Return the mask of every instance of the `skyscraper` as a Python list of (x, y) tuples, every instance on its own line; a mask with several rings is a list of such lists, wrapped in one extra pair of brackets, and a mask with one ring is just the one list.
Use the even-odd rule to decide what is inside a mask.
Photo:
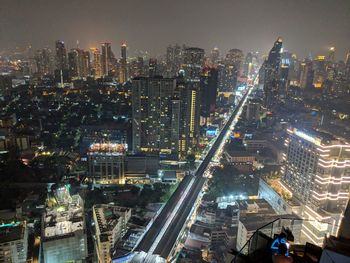
[(242, 51), (238, 49), (233, 49), (229, 50), (224, 61), (223, 62), (224, 66), (223, 77), (223, 84), (225, 91), (229, 91), (233, 92), (236, 87), (237, 83), (237, 79), (240, 74), (242, 69), (243, 59), (244, 56)]
[(126, 43), (123, 43), (121, 46), (121, 51), (120, 68), (120, 72), (119, 81), (123, 83), (127, 81), (128, 79), (127, 56), (127, 47)]
[(44, 49), (37, 50), (34, 57), (36, 65), (37, 73), (42, 76), (43, 75), (53, 74), (54, 70), (53, 56), (52, 51), (48, 48), (42, 48)]
[(200, 91), (201, 95), (200, 106), (200, 114), (202, 119), (203, 117), (203, 123), (206, 124), (210, 115), (211, 114), (215, 112), (216, 99), (218, 86), (218, 72), (216, 68), (210, 67), (205, 67), (201, 75), (200, 82)]
[(322, 244), (325, 234), (329, 233), (335, 235), (339, 226), (341, 218), (349, 197), (350, 181), (350, 175), (348, 167), (350, 163), (350, 145), (335, 138), (331, 135), (315, 131), (307, 131), (294, 128), (288, 130), (289, 136), (286, 142), (287, 146), (287, 151), (285, 157), (285, 164), (282, 170), (284, 174), (281, 182), (302, 205), (301, 217), (311, 219), (305, 223), (302, 231), (307, 238), (316, 244)]
[(263, 66), (264, 78), (264, 106), (269, 109), (273, 107), (275, 103), (279, 101), (279, 94), (280, 90), (279, 75), (278, 76), (280, 66), (282, 46), (282, 40), (283, 39), (279, 38), (275, 41), (274, 45), (270, 51), (268, 57), (264, 62)]
[(86, 77), (90, 74), (90, 56), (89, 52), (83, 50), (78, 48), (76, 48), (71, 50), (68, 54), (68, 63), (70, 75), (72, 77), (77, 77), (81, 78)]
[(191, 48), (186, 48), (184, 51), (184, 60), (183, 64), (184, 74), (185, 79), (192, 82), (199, 82), (204, 60), (204, 50), (200, 48), (194, 47), (189, 47)]
[(173, 46), (171, 45), (168, 46), (166, 52), (166, 71), (167, 77), (173, 77), (177, 76), (180, 69), (181, 65), (183, 61), (183, 48), (177, 44)]
[(93, 75), (97, 78), (101, 77), (102, 75), (101, 55), (101, 54), (98, 48), (91, 48), (90, 50), (92, 54), (93, 58), (92, 65)]
[(114, 63), (115, 57), (111, 49), (111, 43), (102, 43), (101, 46), (101, 51), (102, 49), (101, 56), (101, 61), (102, 75), (104, 76), (108, 76), (110, 72), (114, 70)]
[(132, 113), (133, 121), (132, 125), (133, 141), (133, 152), (142, 152), (152, 154), (157, 154), (171, 156), (177, 159), (178, 157), (179, 126), (180, 106), (179, 100), (176, 95), (176, 80), (173, 78), (153, 77), (155, 78), (139, 77), (132, 80)]
[(154, 77), (158, 75), (159, 75), (158, 69), (157, 60), (156, 58), (150, 58), (149, 61), (149, 66), (148, 64), (149, 72), (149, 77)]
[(212, 49), (210, 56), (210, 60), (211, 64), (215, 66), (215, 64), (216, 66), (220, 58), (220, 52), (218, 48), (216, 47)]
[(56, 61), (56, 69), (60, 71), (66, 70), (68, 68), (67, 63), (67, 54), (64, 42), (59, 40), (57, 41), (56, 42), (56, 55), (55, 59)]

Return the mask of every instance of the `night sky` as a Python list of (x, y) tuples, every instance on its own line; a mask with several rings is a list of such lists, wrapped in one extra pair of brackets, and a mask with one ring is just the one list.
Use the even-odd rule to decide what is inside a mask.
[(119, 57), (119, 50), (118, 46), (123, 40), (127, 41), (130, 51), (139, 50), (147, 50), (153, 55), (165, 54), (165, 46), (171, 43), (187, 44), (204, 48), (208, 51), (216, 46), (224, 52), (232, 48), (241, 48), (244, 52), (258, 50), (264, 54), (270, 49), (274, 41), (279, 35), (283, 37), (285, 49), (297, 54), (301, 58), (307, 56), (311, 51), (313, 55), (327, 52), (327, 48), (334, 45), (337, 49), (337, 58), (344, 59), (346, 51), (350, 49), (350, 0), (172, 0), (93, 0), (0, 0), (0, 50), (12, 48), (16, 46), (23, 46), (29, 43), (36, 48), (47, 46), (53, 47), (55, 40), (60, 39), (65, 41), (69, 48), (75, 47), (76, 40), (79, 40), (81, 47), (86, 48), (93, 46), (99, 46), (102, 41), (112, 42), (115, 53)]

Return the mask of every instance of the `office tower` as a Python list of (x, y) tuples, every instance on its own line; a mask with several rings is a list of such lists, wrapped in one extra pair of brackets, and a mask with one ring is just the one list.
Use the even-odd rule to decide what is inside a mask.
[(224, 81), (223, 85), (225, 86), (226, 91), (234, 91), (237, 85), (237, 79), (240, 74), (242, 69), (243, 59), (244, 56), (242, 51), (238, 49), (232, 49), (228, 51), (228, 52), (223, 63), (224, 63)]
[(280, 86), (278, 72), (279, 74), (279, 70), (281, 58), (282, 44), (282, 40), (283, 39), (279, 38), (275, 41), (274, 45), (270, 51), (268, 57), (264, 62), (262, 68), (264, 76), (264, 106), (269, 109), (273, 107), (275, 103), (278, 103), (279, 99)]
[(54, 70), (53, 59), (52, 51), (48, 48), (42, 48), (44, 49), (37, 50), (35, 54), (34, 58), (36, 65), (37, 73), (41, 76), (46, 75), (53, 74)]
[(0, 262), (27, 262), (28, 240), (28, 230), (26, 222), (15, 221), (15, 222), (8, 223), (2, 222), (0, 225)]
[(166, 52), (166, 76), (169, 77), (173, 77), (177, 76), (182, 64), (183, 60), (183, 48), (177, 44), (173, 46), (171, 45), (168, 46)]
[(63, 41), (58, 41), (60, 40), (56, 41), (56, 58), (55, 56), (56, 64), (56, 69), (60, 71), (67, 70), (68, 66), (67, 65), (67, 57), (65, 45)]
[(123, 144), (107, 143), (95, 143), (91, 145), (87, 154), (88, 158), (89, 172), (89, 177), (98, 183), (103, 184), (108, 184), (112, 183), (119, 184), (125, 184), (125, 171), (124, 166), (125, 160), (125, 156), (127, 149), (127, 145)]
[(92, 54), (93, 57), (92, 66), (93, 75), (97, 78), (101, 77), (102, 75), (101, 55), (99, 49), (95, 48), (91, 48), (90, 50)]
[(194, 154), (198, 142), (199, 134), (200, 107), (200, 96), (199, 89), (198, 85), (192, 83), (185, 80), (180, 73), (180, 76), (176, 80), (176, 92), (180, 100), (180, 111), (179, 140), (178, 147), (179, 151), (179, 155), (181, 159), (185, 158), (189, 154)]
[(210, 61), (212, 65), (217, 65), (218, 62), (220, 58), (220, 52), (218, 48), (216, 46), (211, 52), (210, 57)]
[(102, 75), (104, 76), (108, 76), (115, 68), (115, 57), (111, 49), (111, 43), (102, 43), (101, 46), (101, 63)]
[(313, 83), (314, 73), (313, 69), (312, 62), (311, 60), (306, 59), (301, 63), (300, 72), (300, 87), (304, 89), (312, 89), (313, 87)]
[(150, 58), (149, 61), (149, 67), (148, 65), (149, 71), (149, 77), (151, 77), (151, 78), (156, 76), (159, 75), (158, 67), (157, 63), (157, 59), (155, 58)]
[(184, 60), (183, 64), (184, 76), (186, 80), (193, 82), (199, 82), (204, 60), (204, 50), (200, 48), (192, 47), (184, 49)]
[(96, 250), (97, 262), (102, 263), (108, 263), (112, 262), (111, 257), (114, 248), (117, 243), (125, 234), (127, 230), (127, 224), (131, 217), (131, 209), (108, 204), (99, 204), (93, 206), (93, 219), (95, 227), (95, 246)]
[(124, 42), (121, 46), (121, 51), (120, 68), (119, 77), (119, 81), (123, 83), (127, 81), (128, 79), (128, 75), (127, 58), (127, 44), (125, 43)]
[(288, 129), (289, 137), (286, 142), (287, 144), (287, 152), (285, 156), (285, 164), (282, 170), (284, 174), (282, 181), (283, 185), (290, 191), (293, 197), (300, 201), (303, 207), (301, 216), (310, 220), (305, 222), (302, 231), (305, 236), (315, 244), (322, 244), (324, 236), (328, 233), (336, 235), (340, 222), (341, 218), (349, 197), (350, 181), (350, 172), (348, 168), (350, 161), (350, 145), (335, 138), (329, 134), (313, 131), (306, 131), (294, 128), (295, 129)]
[(313, 62), (313, 72), (314, 70), (313, 86), (316, 88), (322, 88), (324, 83), (327, 78), (327, 74), (326, 65), (327, 64), (326, 57), (324, 56), (318, 56)]
[(179, 99), (176, 95), (176, 80), (173, 78), (165, 78), (157, 76), (153, 78), (141, 77), (132, 79), (132, 113), (133, 121), (132, 125), (133, 141), (133, 152), (142, 152), (150, 154), (158, 154), (166, 156), (170, 158), (178, 158), (178, 151), (180, 111), (180, 106)]
[(69, 190), (69, 185), (65, 185), (57, 188), (52, 196), (48, 200), (47, 208), (43, 215), (42, 222), (41, 246), (44, 262), (75, 262), (84, 261), (88, 255), (86, 232), (84, 206), (82, 198), (78, 194), (74, 195), (70, 195)]
[(83, 50), (78, 48), (74, 48), (76, 49), (71, 49), (71, 50), (68, 54), (68, 60), (69, 72), (71, 77), (77, 77), (81, 78), (86, 77), (90, 74), (90, 56), (89, 52)]
[(204, 120), (200, 122), (206, 125), (211, 114), (215, 113), (216, 100), (218, 85), (218, 72), (216, 68), (210, 67), (205, 67), (201, 75), (200, 80), (200, 92), (201, 96), (200, 105), (200, 116)]

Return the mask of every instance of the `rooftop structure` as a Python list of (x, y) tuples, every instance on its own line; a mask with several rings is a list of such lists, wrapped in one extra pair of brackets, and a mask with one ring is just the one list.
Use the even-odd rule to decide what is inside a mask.
[(85, 224), (84, 216), (83, 201), (79, 195), (70, 196), (68, 192), (68, 198), (64, 199), (57, 197), (62, 192), (60, 187), (56, 193), (56, 200), (62, 200), (56, 203), (49, 201), (50, 207), (47, 207), (46, 211), (43, 215), (42, 226), (42, 233), (41, 237), (44, 257), (45, 262), (62, 262), (70, 260), (81, 260), (86, 258), (87, 254), (87, 246)]

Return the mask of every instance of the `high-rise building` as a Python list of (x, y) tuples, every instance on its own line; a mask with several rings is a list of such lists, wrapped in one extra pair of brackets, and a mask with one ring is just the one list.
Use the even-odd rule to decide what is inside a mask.
[(186, 80), (193, 82), (199, 82), (200, 80), (200, 76), (202, 71), (204, 60), (204, 50), (200, 48), (194, 47), (189, 47), (191, 48), (186, 48), (184, 51), (184, 61), (182, 66), (184, 70), (184, 76)]
[(76, 48), (71, 50), (68, 54), (68, 63), (70, 75), (72, 77), (77, 77), (81, 78), (86, 77), (90, 74), (90, 56), (89, 52), (83, 50), (78, 48)]
[(26, 223), (17, 221), (9, 223), (2, 222), (0, 225), (0, 262), (27, 262), (28, 240), (28, 229)]
[(115, 64), (114, 66), (115, 61), (115, 57), (112, 51), (111, 47), (111, 43), (102, 43), (101, 46), (101, 64), (102, 74), (103, 76), (107, 76), (114, 70)]
[(90, 146), (87, 156), (88, 156), (89, 172), (89, 177), (95, 181), (101, 184), (107, 184), (111, 183), (124, 184), (125, 182), (125, 171), (124, 167), (125, 161), (125, 156), (127, 149), (127, 145), (123, 144), (107, 143), (95, 143)]
[(121, 46), (121, 51), (120, 68), (120, 72), (119, 81), (123, 83), (127, 81), (128, 79), (128, 75), (127, 58), (127, 44), (125, 43), (124, 42)]
[(75, 262), (84, 261), (86, 258), (88, 253), (87, 248), (87, 242), (85, 220), (84, 206), (82, 198), (78, 195), (70, 195), (68, 185), (56, 188), (54, 195), (48, 199), (47, 207), (42, 219), (42, 224), (41, 245), (44, 262)]
[(201, 75), (200, 80), (200, 91), (201, 95), (200, 104), (200, 113), (201, 117), (203, 120), (203, 124), (207, 124), (208, 118), (215, 112), (216, 100), (218, 85), (218, 72), (216, 68), (210, 67), (205, 67)]
[(127, 230), (127, 224), (131, 217), (131, 209), (107, 204), (99, 204), (93, 206), (93, 217), (95, 228), (95, 233), (96, 237), (95, 242), (97, 261), (99, 263), (108, 263), (112, 262), (111, 255), (116, 244), (125, 234)]
[(313, 87), (313, 77), (314, 73), (311, 60), (306, 59), (301, 63), (300, 74), (300, 87), (304, 89), (312, 89)]
[(326, 57), (324, 56), (318, 56), (313, 62), (313, 72), (314, 70), (313, 86), (316, 88), (322, 88), (324, 83), (327, 78), (327, 72), (326, 68), (327, 64)]
[(168, 46), (166, 52), (166, 77), (173, 77), (177, 76), (182, 64), (183, 60), (183, 48), (177, 44), (173, 46), (171, 45)]
[(295, 129), (288, 129), (289, 137), (286, 142), (287, 146), (287, 152), (285, 156), (285, 164), (282, 170), (284, 174), (282, 181), (283, 186), (290, 192), (292, 196), (301, 202), (303, 208), (301, 216), (308, 219), (304, 224), (302, 231), (306, 238), (317, 244), (322, 244), (325, 234), (336, 235), (342, 215), (348, 200), (350, 185), (350, 172), (348, 168), (350, 164), (350, 145), (335, 138), (329, 134), (313, 131), (306, 131), (294, 128)]
[(54, 66), (52, 52), (49, 48), (42, 48), (44, 49), (37, 50), (34, 57), (36, 65), (37, 73), (42, 76), (45, 75), (53, 74), (54, 70)]
[(217, 65), (218, 62), (220, 58), (220, 52), (218, 48), (216, 46), (211, 52), (210, 57), (210, 61), (213, 66)]
[(232, 49), (227, 52), (224, 62), (223, 60), (223, 64), (224, 66), (223, 77), (223, 82), (224, 90), (227, 91), (233, 92), (237, 85), (237, 79), (241, 72), (243, 64), (243, 60), (244, 56), (242, 51), (238, 49)]
[(148, 70), (149, 68), (149, 77), (151, 77), (151, 78), (156, 76), (160, 74), (159, 73), (157, 62), (157, 59), (155, 58), (150, 58), (149, 61)]
[(98, 48), (91, 48), (90, 50), (92, 54), (93, 57), (92, 66), (93, 75), (97, 78), (101, 77), (102, 75), (101, 55), (101, 54)]
[(282, 40), (283, 39), (279, 38), (275, 41), (274, 45), (270, 51), (268, 57), (264, 62), (262, 68), (264, 75), (263, 79), (264, 83), (264, 106), (269, 109), (273, 107), (273, 105), (279, 101), (280, 86), (279, 75), (279, 71), (281, 58), (282, 44)]
[(350, 51), (348, 51), (346, 58), (346, 74), (345, 72), (346, 76), (346, 79), (349, 84), (350, 84)]
[(60, 71), (67, 70), (68, 67), (67, 62), (67, 54), (65, 45), (63, 41), (58, 41), (60, 40), (56, 41), (56, 58), (55, 56), (56, 64), (56, 69)]
[(152, 154), (158, 154), (170, 156), (174, 158), (178, 158), (179, 125), (180, 117), (180, 102), (176, 95), (176, 80), (173, 78), (153, 77), (155, 78), (139, 77), (132, 80), (132, 111), (133, 121), (132, 125), (133, 141), (133, 152), (142, 152)]

